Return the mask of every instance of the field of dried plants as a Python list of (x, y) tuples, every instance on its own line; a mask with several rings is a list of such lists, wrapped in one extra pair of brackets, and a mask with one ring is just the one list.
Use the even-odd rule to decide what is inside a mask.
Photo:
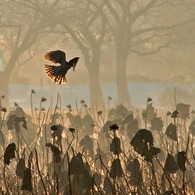
[(99, 110), (96, 105), (89, 107), (84, 100), (78, 101), (75, 108), (70, 105), (64, 108), (61, 107), (61, 99), (59, 93), (54, 106), (44, 108), (44, 102), (50, 101), (47, 97), (42, 97), (38, 108), (34, 107), (33, 102), (33, 94), (37, 93), (32, 89), (30, 102), (31, 108), (28, 112), (23, 109), (16, 102), (13, 107), (8, 110), (3, 104), (5, 96), (1, 96), (0, 135), (0, 194), (28, 194), (75, 195), (116, 194), (124, 195), (135, 194), (153, 195), (160, 194), (164, 195), (179, 194), (195, 194), (195, 160), (194, 147), (195, 125), (195, 111), (191, 110), (190, 105), (183, 103), (177, 103), (174, 110), (170, 110), (165, 112), (159, 112), (153, 105), (152, 97), (146, 100), (146, 107), (142, 109), (129, 110), (122, 105), (117, 105), (111, 108), (109, 103), (113, 99), (108, 96), (108, 104), (104, 110)]

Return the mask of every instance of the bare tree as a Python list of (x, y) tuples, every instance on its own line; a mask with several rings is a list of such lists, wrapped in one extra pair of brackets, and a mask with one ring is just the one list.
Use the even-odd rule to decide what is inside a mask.
[(73, 9), (71, 9), (71, 4), (69, 8), (69, 12), (72, 17), (69, 22), (64, 18), (64, 14), (60, 15), (58, 22), (61, 23), (65, 30), (69, 33), (71, 37), (77, 45), (83, 55), (85, 64), (87, 68), (89, 74), (90, 82), (90, 95), (91, 105), (97, 104), (101, 108), (104, 104), (102, 92), (99, 79), (100, 65), (100, 55), (101, 45), (104, 39), (104, 36), (106, 32), (106, 24), (102, 14), (102, 9), (105, 4), (100, 1), (94, 4), (93, 1), (80, 1), (74, 0), (76, 1), (72, 1), (72, 5)]
[(0, 39), (1, 37), (0, 47), (2, 54), (3, 63), (5, 64), (4, 68), (0, 74), (1, 91), (1, 95), (5, 95), (8, 96), (8, 85), (11, 77), (14, 77), (13, 73), (16, 68), (27, 62), (27, 61), (33, 57), (34, 52), (29, 51), (38, 38), (43, 29), (48, 28), (52, 22), (48, 16), (42, 14), (42, 10), (40, 10), (41, 7), (46, 10), (51, 7), (54, 7), (57, 1), (55, 1), (51, 4), (47, 4), (46, 2), (34, 1), (15, 1), (10, 1), (4, 2), (2, 1), (0, 9), (1, 16), (0, 23), (0, 30), (1, 28)]
[[(104, 12), (106, 16), (109, 27), (115, 42), (116, 64), (116, 81), (118, 93), (118, 102), (127, 105), (131, 105), (130, 98), (128, 91), (127, 78), (126, 76), (127, 72), (127, 64), (131, 64), (131, 61), (128, 61), (128, 58), (131, 53), (135, 53), (139, 55), (151, 55), (158, 52), (162, 49), (166, 48), (170, 48), (174, 42), (175, 34), (180, 32), (182, 27), (184, 27), (195, 20), (186, 16), (182, 18), (178, 21), (176, 19), (179, 14), (183, 10), (183, 6), (185, 3), (178, 0), (174, 1), (158, 0), (125, 0), (117, 1), (106, 1), (106, 8)], [(176, 14), (175, 18), (170, 16), (170, 14)]]

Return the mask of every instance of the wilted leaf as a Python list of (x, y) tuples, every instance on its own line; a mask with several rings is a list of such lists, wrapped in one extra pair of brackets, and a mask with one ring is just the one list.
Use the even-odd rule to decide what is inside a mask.
[(170, 123), (166, 130), (165, 134), (171, 139), (174, 141), (177, 141), (177, 128), (174, 124)]
[(189, 118), (190, 110), (190, 105), (189, 104), (179, 103), (176, 105), (176, 109), (177, 109), (179, 113), (179, 117), (184, 120), (188, 119)]
[(124, 125), (128, 123), (132, 123), (134, 119), (133, 114), (129, 114), (125, 116), (126, 117), (122, 119), (121, 124), (122, 125)]
[(148, 148), (150, 149), (145, 149), (143, 153), (143, 155), (145, 158), (144, 159), (149, 162), (152, 162), (152, 158), (156, 155), (160, 153), (161, 150), (158, 148), (151, 146), (153, 147)]
[(153, 137), (152, 133), (148, 130), (144, 129), (142, 129), (138, 131), (133, 138), (130, 143), (134, 148), (135, 151), (142, 156), (146, 157), (144, 159), (149, 162), (152, 162), (152, 158), (159, 153), (160, 153), (160, 149), (155, 147), (153, 147)]
[(60, 154), (61, 156), (61, 151), (58, 149), (59, 148), (50, 143), (47, 143), (46, 146), (50, 147), (53, 154), (54, 160), (56, 162), (60, 162), (61, 159)]
[(76, 156), (74, 155), (71, 160), (70, 163), (70, 174), (73, 175), (81, 175), (83, 173), (84, 169), (84, 165), (82, 160)]
[(85, 167), (84, 166), (83, 173), (80, 177), (81, 177), (79, 185), (80, 185), (81, 189), (86, 190), (86, 188), (90, 188), (91, 187), (93, 178), (92, 177), (90, 174), (90, 171)]
[(151, 130), (155, 130), (162, 131), (163, 126), (163, 122), (161, 118), (159, 117), (154, 117), (151, 121)]
[(114, 159), (112, 162), (110, 173), (110, 176), (114, 179), (117, 177), (121, 177), (123, 174), (122, 167), (121, 166), (120, 159), (116, 158), (118, 159)]
[(144, 129), (140, 129), (135, 135), (132, 139), (130, 143), (139, 154), (141, 154), (144, 152), (142, 151), (145, 146), (147, 146), (148, 143), (150, 147), (153, 146), (153, 137), (152, 133), (148, 130)]
[(129, 183), (134, 186), (138, 186), (136, 187), (143, 185), (143, 179), (141, 171), (137, 172), (135, 172), (131, 173), (130, 178), (130, 179)]
[(24, 175), (25, 167), (25, 160), (22, 158), (20, 158), (17, 164), (16, 169), (16, 175), (22, 179)]
[(135, 159), (130, 162), (129, 163), (126, 168), (130, 173), (134, 173), (132, 172), (138, 173), (140, 170), (140, 164), (138, 160), (137, 159), (136, 157)]
[(108, 119), (113, 121), (115, 120), (119, 120), (123, 119), (123, 117), (129, 113), (128, 109), (124, 106), (122, 105), (117, 106), (116, 108), (112, 108), (108, 114)]
[(64, 127), (60, 124), (56, 124), (58, 125), (54, 125), (50, 127), (51, 130), (56, 131), (62, 131)]
[(93, 126), (95, 122), (94, 121), (94, 120), (91, 115), (87, 114), (82, 118), (82, 122), (83, 130), (84, 128), (87, 132), (92, 134), (93, 132), (93, 127), (95, 126)]
[(130, 184), (136, 186), (140, 186), (143, 181), (142, 176), (140, 169), (140, 164), (138, 160), (137, 159), (136, 157), (135, 159), (130, 162), (127, 166), (126, 169), (131, 173), (130, 176)]
[(8, 130), (11, 130), (15, 128), (15, 119), (16, 115), (10, 115), (7, 121), (7, 126)]
[(186, 161), (186, 152), (184, 151), (180, 151), (182, 152), (178, 152), (177, 155), (177, 163), (180, 169), (180, 170), (184, 172), (186, 169), (185, 165)]
[(175, 173), (179, 168), (177, 163), (176, 162), (174, 158), (171, 154), (168, 154), (166, 161), (164, 166), (165, 172), (171, 173)]
[(16, 109), (15, 113), (16, 111), (16, 116), (20, 118), (23, 117), (25, 117), (25, 113), (23, 109), (21, 107), (17, 106)]
[(14, 114), (15, 115), (10, 115), (8, 119), (7, 124), (8, 130), (16, 129), (14, 130), (19, 131), (20, 131), (20, 124), (22, 121), (22, 127), (26, 129), (27, 129), (27, 123), (25, 118), (23, 117), (19, 117)]
[(106, 132), (113, 123), (113, 122), (108, 120), (107, 122), (106, 120), (106, 122), (103, 126), (101, 130), (103, 133)]
[(14, 153), (16, 149), (16, 147), (15, 143), (10, 143), (12, 144), (9, 144), (6, 148), (4, 155), (4, 162), (7, 166), (8, 165), (10, 164), (10, 160), (14, 158), (15, 158), (15, 153)]
[(26, 190), (30, 192), (32, 192), (32, 177), (30, 167), (28, 168), (24, 171), (24, 174), (22, 186), (22, 190)]
[(110, 151), (117, 155), (121, 153), (122, 151), (120, 147), (121, 143), (119, 138), (118, 137), (114, 137), (112, 140), (111, 144), (110, 145)]
[(130, 139), (132, 139), (132, 138), (139, 129), (138, 119), (137, 121), (137, 119), (133, 119), (133, 121), (129, 123), (128, 122), (127, 129), (127, 134)]
[(179, 114), (180, 113), (176, 110), (172, 113), (171, 117), (173, 118), (177, 118)]
[(82, 140), (81, 138), (80, 145), (87, 148), (88, 149), (93, 149), (93, 141), (89, 135), (85, 135), (85, 136)]

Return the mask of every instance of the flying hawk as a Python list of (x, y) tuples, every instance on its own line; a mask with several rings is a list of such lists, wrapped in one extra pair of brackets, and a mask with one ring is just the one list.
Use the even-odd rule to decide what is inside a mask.
[(55, 50), (57, 51), (51, 51), (47, 53), (44, 55), (44, 59), (52, 62), (56, 64), (61, 64), (58, 66), (56, 66), (45, 64), (45, 72), (50, 79), (55, 83), (61, 84), (65, 84), (67, 83), (66, 76), (67, 71), (72, 67), (74, 72), (77, 63), (79, 59), (79, 57), (76, 57), (67, 62), (66, 60), (66, 56), (65, 52), (64, 52), (60, 50)]

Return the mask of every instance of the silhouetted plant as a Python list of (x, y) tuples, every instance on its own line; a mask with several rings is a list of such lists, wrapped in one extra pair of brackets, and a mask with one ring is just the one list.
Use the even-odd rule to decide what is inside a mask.
[(175, 119), (176, 118), (180, 115), (179, 114), (178, 110), (176, 110), (172, 113), (171, 117)]
[(121, 153), (122, 152), (121, 147), (121, 142), (119, 138), (115, 136), (112, 140), (111, 144), (110, 145), (110, 151), (117, 155)]
[(184, 151), (180, 151), (182, 152), (178, 152), (177, 155), (177, 163), (179, 167), (180, 170), (184, 172), (186, 169), (186, 152)]
[[(53, 139), (54, 137), (55, 142), (59, 145), (61, 144), (62, 134), (64, 127), (60, 124), (56, 124), (58, 125), (54, 125), (50, 127), (52, 131), (53, 131), (51, 135), (52, 137)], [(58, 139), (55, 140), (56, 137)]]
[(133, 146), (135, 151), (142, 156), (144, 156), (144, 159), (149, 162), (152, 162), (152, 158), (158, 154), (160, 153), (160, 149), (153, 146), (153, 136), (151, 132), (150, 131), (145, 129), (142, 129), (138, 131), (132, 139), (130, 143)]
[(80, 144), (81, 146), (86, 148), (87, 150), (88, 148), (89, 154), (92, 158), (94, 154), (93, 149), (93, 142), (92, 138), (88, 135), (84, 135), (86, 136), (82, 139), (81, 138)]
[(30, 167), (26, 169), (25, 169), (23, 178), (22, 187), (21, 189), (24, 190), (28, 190), (26, 191), (32, 192), (32, 188), (33, 190), (32, 185), (32, 178), (31, 171), (31, 167)]
[(177, 128), (174, 124), (170, 123), (166, 129), (166, 132), (165, 133), (171, 140), (176, 141), (178, 140), (177, 135)]
[(54, 162), (60, 162), (61, 158), (61, 152), (58, 147), (57, 147), (50, 143), (47, 143), (46, 145), (48, 148), (49, 146), (53, 154), (54, 160)]
[(10, 160), (14, 158), (15, 158), (15, 153), (16, 147), (15, 143), (10, 143), (6, 148), (5, 152), (4, 153), (4, 162), (7, 166), (8, 165), (10, 164)]
[(137, 158), (134, 159), (128, 163), (128, 166), (127, 164), (126, 168), (130, 173), (130, 181), (129, 181), (131, 185), (135, 186), (139, 186), (141, 185), (143, 181), (142, 174), (140, 168), (140, 164)]
[(11, 115), (10, 115), (7, 121), (7, 126), (9, 131), (10, 130), (15, 129), (18, 133), (20, 130), (20, 124), (22, 121), (22, 127), (26, 129), (27, 131), (27, 125), (25, 117), (19, 117), (15, 114)]
[(116, 179), (116, 177), (122, 177), (123, 173), (123, 171), (121, 165), (120, 160), (118, 157), (116, 160), (115, 158), (112, 162), (110, 173), (110, 176), (114, 179)]
[(179, 168), (179, 167), (174, 158), (171, 154), (168, 153), (167, 158), (165, 162), (164, 168), (165, 172), (171, 173), (175, 173)]
[(145, 149), (149, 147), (153, 146), (153, 137), (152, 133), (148, 130), (144, 129), (140, 129), (135, 135), (132, 139), (130, 143), (134, 148), (136, 152), (137, 152), (142, 155)]
[(25, 159), (24, 158), (20, 158), (17, 164), (16, 169), (16, 175), (20, 178), (22, 179), (24, 175), (25, 167)]
[(161, 118), (162, 117), (155, 117), (151, 119), (151, 130), (155, 130), (162, 131), (163, 126), (163, 122)]
[(189, 104), (179, 103), (176, 105), (176, 109), (179, 113), (179, 117), (184, 120), (187, 120), (189, 117), (190, 112), (189, 108), (190, 110), (190, 105)]
[(72, 133), (74, 133), (76, 129), (74, 128), (69, 128), (69, 131)]

